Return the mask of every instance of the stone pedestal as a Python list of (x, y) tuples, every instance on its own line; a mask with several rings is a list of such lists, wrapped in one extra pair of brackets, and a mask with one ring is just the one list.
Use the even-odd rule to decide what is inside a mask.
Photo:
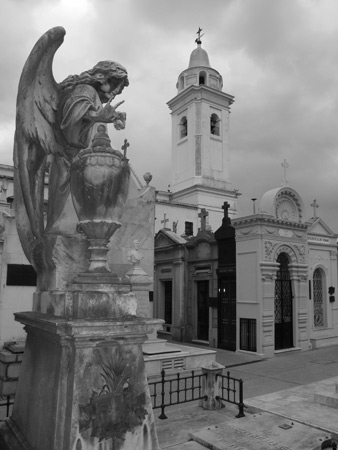
[(213, 361), (202, 367), (202, 374), (204, 375), (202, 379), (202, 394), (205, 397), (200, 401), (200, 405), (204, 409), (211, 410), (215, 410), (223, 408), (223, 404), (221, 400), (221, 378), (222, 372), (225, 367), (215, 361)]
[(132, 291), (135, 295), (137, 299), (137, 316), (142, 317), (148, 317), (148, 318), (153, 316), (153, 312), (149, 306), (152, 306), (149, 299), (149, 292), (151, 289), (151, 284), (148, 276), (144, 281), (140, 280), (134, 280), (136, 279), (131, 280), (131, 285)]
[(325, 406), (333, 408), (338, 409), (338, 383), (336, 383), (333, 390), (331, 391), (327, 390), (326, 392), (318, 392), (314, 394), (314, 402)]
[[(12, 417), (5, 422), (1, 431), (8, 449), (14, 450), (69, 450), (159, 450), (141, 346), (157, 325), (158, 320), (136, 317), (133, 294), (121, 286), (111, 286), (111, 292), (91, 286), (84, 290), (74, 290), (67, 293), (36, 295), (35, 311), (16, 314), (16, 320), (24, 324), (27, 335), (26, 347)], [(67, 312), (68, 317), (43, 312), (44, 300), (51, 310)]]

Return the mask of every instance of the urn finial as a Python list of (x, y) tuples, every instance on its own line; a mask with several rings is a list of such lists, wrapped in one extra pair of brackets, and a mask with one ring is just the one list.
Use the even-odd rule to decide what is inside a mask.
[(104, 147), (108, 148), (111, 147), (111, 141), (106, 131), (107, 131), (107, 127), (105, 125), (101, 124), (97, 127), (97, 132), (94, 136), (92, 140), (92, 148), (99, 147)]

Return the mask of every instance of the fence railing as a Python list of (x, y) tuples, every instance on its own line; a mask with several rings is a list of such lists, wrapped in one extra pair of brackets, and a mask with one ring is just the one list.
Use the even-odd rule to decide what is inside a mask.
[[(202, 380), (207, 374), (197, 373), (192, 370), (191, 375), (169, 374), (162, 370), (160, 379), (155, 381), (148, 381), (153, 409), (161, 409), (160, 419), (166, 419), (165, 410), (166, 407), (189, 402), (197, 400), (206, 399), (206, 395), (202, 389)], [(243, 380), (231, 377), (229, 372), (225, 375), (219, 375), (221, 378), (221, 393), (220, 400), (238, 405), (239, 411), (236, 417), (244, 417)]]
[[(155, 381), (148, 381), (153, 409), (161, 409), (160, 419), (166, 419), (165, 410), (166, 407), (185, 403), (198, 400), (206, 399), (206, 395), (202, 388), (202, 380), (207, 374), (196, 373), (193, 369), (190, 374), (183, 374), (179, 373), (173, 374), (168, 374), (162, 369), (160, 379)], [(229, 370), (225, 375), (216, 375), (221, 378), (220, 389), (221, 394), (217, 399), (237, 405), (239, 410), (236, 418), (245, 417), (244, 409), (243, 380), (234, 378), (230, 376)], [(14, 400), (14, 396), (4, 396), (0, 398), (0, 422), (10, 415)]]
[(10, 416), (11, 408), (14, 403), (14, 397), (12, 396), (0, 396), (0, 422), (4, 420), (5, 418)]
[(202, 374), (196, 374), (195, 371), (191, 371), (191, 375), (183, 376), (179, 373), (166, 375), (165, 371), (162, 369), (160, 380), (148, 382), (153, 409), (161, 408), (161, 413), (159, 417), (161, 419), (166, 419), (167, 417), (164, 412), (165, 407), (188, 402), (198, 400), (203, 398), (202, 391), (202, 384), (201, 380), (204, 375)]
[(234, 378), (230, 376), (229, 370), (226, 375), (219, 375), (221, 378), (221, 384), (220, 388), (221, 390), (221, 394), (220, 399), (224, 401), (238, 405), (239, 413), (235, 416), (238, 418), (245, 416), (244, 411), (244, 401), (243, 384), (243, 380)]

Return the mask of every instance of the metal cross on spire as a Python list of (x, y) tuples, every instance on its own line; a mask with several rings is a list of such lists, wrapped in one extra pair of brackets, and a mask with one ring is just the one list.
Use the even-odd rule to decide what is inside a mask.
[(317, 203), (316, 199), (315, 198), (311, 204), (312, 208), (313, 206), (313, 219), (316, 219), (317, 217), (317, 213), (316, 209), (320, 206)]
[(199, 28), (196, 34), (198, 35), (198, 36), (195, 41), (197, 44), (201, 44), (201, 38), (204, 34), (205, 33), (201, 34), (202, 30), (200, 27)]
[(283, 173), (282, 186), (288, 186), (288, 182), (286, 176), (287, 168), (289, 168), (289, 165), (286, 159), (285, 158), (281, 164), (283, 168)]

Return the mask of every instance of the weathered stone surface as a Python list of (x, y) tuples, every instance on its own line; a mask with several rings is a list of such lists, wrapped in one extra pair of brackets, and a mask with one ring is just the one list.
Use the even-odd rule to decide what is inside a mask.
[(190, 436), (193, 440), (215, 450), (226, 450), (230, 449), (245, 450), (294, 450), (315, 449), (320, 448), (320, 444), (326, 436), (325, 432), (313, 428), (269, 413), (260, 413), (252, 416), (248, 415), (240, 419), (233, 419), (223, 423), (205, 428), (197, 432), (191, 433)]
[(80, 319), (87, 318), (95, 319), (104, 318), (120, 318), (128, 316), (135, 316), (137, 308), (137, 300), (135, 294), (130, 291), (130, 285), (101, 285), (89, 284), (84, 286), (78, 285), (73, 285), (77, 289), (65, 291), (54, 291), (36, 292), (34, 295), (33, 309), (37, 312), (63, 317)]
[(206, 364), (202, 366), (202, 372), (204, 376), (202, 379), (202, 392), (206, 395), (202, 400), (201, 398), (200, 404), (204, 409), (211, 410), (215, 410), (223, 408), (223, 402), (219, 399), (223, 396), (221, 390), (222, 380), (221, 375), (225, 367), (215, 361), (211, 361)]
[[(114, 61), (101, 61), (88, 71), (68, 77), (58, 85), (53, 78), (52, 65), (54, 54), (63, 41), (65, 30), (56, 26), (43, 35), (33, 49), (24, 67), (19, 85), (14, 152), (15, 168), (15, 203), (18, 232), (25, 254), (37, 272), (37, 291), (34, 296), (33, 312), (17, 313), (15, 319), (25, 325), (27, 341), (12, 417), (3, 425), (3, 438), (11, 449), (58, 450), (159, 450), (144, 365), (142, 344), (158, 325), (158, 321), (136, 317), (137, 299), (124, 277), (123, 252), (108, 256), (109, 248), (125, 250), (141, 229), (142, 242), (151, 254), (154, 222), (154, 189), (148, 187), (129, 198), (129, 207), (123, 218), (130, 185), (130, 169), (126, 153), (129, 144), (126, 140), (121, 152), (112, 148), (104, 123), (113, 123), (117, 131), (125, 128), (126, 114), (115, 110), (123, 101), (112, 107), (111, 102), (129, 83), (126, 69)], [(45, 210), (44, 185), (47, 168), (49, 173), (49, 189), (47, 211)], [(110, 248), (109, 240), (121, 226), (120, 219), (125, 228)], [(149, 291), (152, 280), (146, 277), (146, 282)], [(114, 273), (110, 272), (114, 264), (119, 269)]]
[(24, 361), (12, 416), (6, 426), (6, 434), (11, 433), (11, 439), (18, 439), (22, 431), (25, 439), (34, 450), (44, 450), (48, 448), (59, 450), (66, 448), (76, 450), (80, 448), (95, 450), (113, 448), (117, 450), (144, 449), (157, 450), (158, 446), (153, 417), (142, 352), (142, 344), (155, 325), (157, 320), (134, 318), (130, 320), (67, 320), (33, 312), (17, 314), (17, 319), (24, 323), (28, 334)]
[(319, 392), (314, 393), (314, 402), (328, 407), (338, 409), (338, 384), (336, 384), (333, 390), (328, 388), (325, 391)]

